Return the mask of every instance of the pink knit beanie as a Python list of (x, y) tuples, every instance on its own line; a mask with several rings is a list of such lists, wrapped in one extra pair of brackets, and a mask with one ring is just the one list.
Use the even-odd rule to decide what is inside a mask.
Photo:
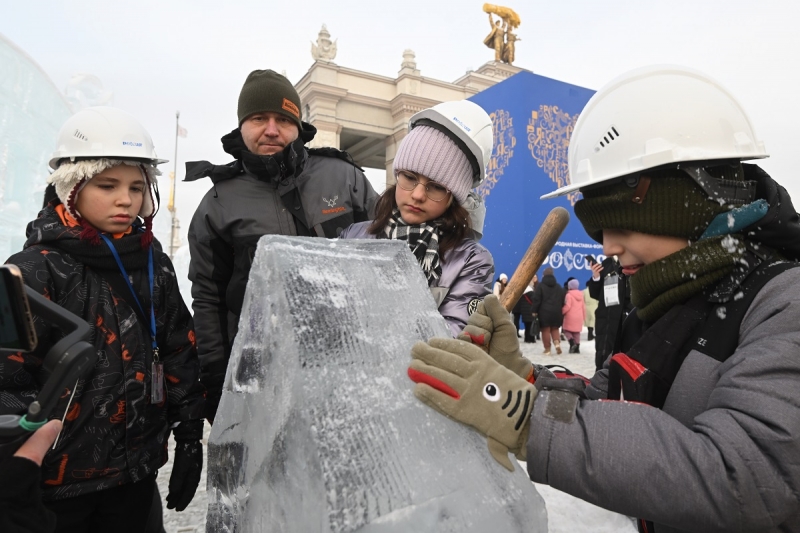
[(458, 203), (463, 205), (467, 198), (471, 187), (473, 176), (472, 168), (466, 154), (444, 133), (430, 126), (420, 125), (411, 130), (401, 142), (394, 160), (393, 166), (395, 175), (404, 170), (420, 174), (450, 190)]

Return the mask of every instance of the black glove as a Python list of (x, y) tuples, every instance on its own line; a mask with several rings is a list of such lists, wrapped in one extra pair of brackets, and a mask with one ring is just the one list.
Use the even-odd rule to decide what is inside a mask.
[(175, 509), (179, 512), (184, 510), (193, 498), (200, 481), (203, 463), (203, 449), (201, 441), (203, 434), (203, 420), (182, 421), (173, 431), (173, 435), (176, 442), (174, 454), (173, 467), (169, 482), (169, 492), (166, 499), (168, 509)]
[(206, 389), (205, 406), (205, 412), (204, 416), (212, 426), (220, 402), (228, 361), (220, 359), (202, 367), (199, 380)]

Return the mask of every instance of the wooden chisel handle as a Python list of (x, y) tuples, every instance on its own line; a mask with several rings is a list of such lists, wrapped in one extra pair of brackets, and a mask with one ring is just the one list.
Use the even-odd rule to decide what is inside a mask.
[(527, 250), (520, 263), (513, 274), (500, 298), (501, 303), (510, 312), (513, 308), (555, 244), (567, 225), (570, 217), (568, 211), (564, 208), (559, 206), (551, 210)]

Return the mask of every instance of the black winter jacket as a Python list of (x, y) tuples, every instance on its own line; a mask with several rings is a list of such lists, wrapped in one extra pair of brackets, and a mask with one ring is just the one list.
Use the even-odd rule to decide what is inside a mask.
[(563, 322), (562, 307), (564, 303), (566, 292), (562, 286), (557, 283), (554, 275), (544, 275), (539, 283), (533, 293), (533, 312), (538, 314), (539, 322), (542, 327), (561, 327)]
[[(586, 282), (591, 297), (599, 301), (595, 314), (595, 358), (596, 370), (600, 369), (608, 356), (612, 354), (616, 338), (623, 322), (633, 308), (630, 298), (630, 284), (627, 276), (621, 274), (621, 270), (617, 261), (612, 257), (608, 257), (602, 261), (602, 269), (598, 281), (591, 278)], [(607, 277), (616, 273), (618, 277), (618, 297), (621, 304), (610, 306), (605, 305), (604, 281)]]
[[(223, 374), (236, 332), (249, 273), (258, 240), (265, 235), (302, 235), (301, 228), (313, 236), (335, 238), (352, 223), (369, 220), (377, 195), (363, 173), (344, 152), (331, 149), (319, 151), (305, 149), (302, 144), (313, 138), (314, 128), (305, 123), (301, 137), (276, 156), (264, 156), (256, 160), (245, 148), (238, 128), (222, 138), (223, 148), (237, 159), (222, 167), (205, 162), (187, 163), (187, 182), (209, 176), (215, 184), (199, 205), (193, 217), (188, 234), (191, 256), (189, 275), (192, 285), (194, 319), (197, 330), (199, 359), (203, 367), (214, 364), (215, 370), (202, 378), (214, 396), (222, 386), (218, 374)], [(254, 167), (248, 171), (246, 160)]]
[(533, 315), (534, 311), (533, 304), (534, 289), (530, 290), (527, 289), (520, 298), (514, 307), (513, 312), (516, 316), (518, 314), (521, 316), (523, 323), (533, 323)]
[[(199, 367), (196, 352), (192, 318), (182, 299), (171, 261), (160, 251), (154, 250), (154, 279), (153, 296), (158, 346), (166, 380), (167, 398), (159, 404), (151, 403), (151, 366), (153, 358), (148, 324), (143, 324), (127, 291), (116, 291), (107, 281), (112, 276), (122, 277), (105, 243), (93, 246), (79, 239), (80, 228), (66, 227), (52, 207), (47, 207), (28, 227), (25, 249), (6, 260), (20, 268), (26, 284), (49, 299), (87, 321), (93, 329), (90, 341), (98, 350), (98, 360), (90, 374), (81, 377), (68, 411), (67, 406), (72, 389), (66, 392), (52, 414), (54, 418), (67, 414), (55, 449), (48, 452), (42, 465), (45, 501), (68, 498), (139, 480), (153, 473), (167, 461), (167, 440), (171, 425), (180, 421), (201, 418), (203, 410), (203, 391), (198, 381)], [(40, 345), (32, 353), (19, 353), (5, 357), (0, 365), (0, 414), (21, 414), (35, 397), (43, 380), (42, 360), (48, 349), (64, 335), (40, 318), (33, 320)], [(129, 257), (135, 257), (145, 268), (126, 267), (143, 308), (150, 309), (146, 254), (137, 243)], [(107, 255), (93, 267), (76, 259), (77, 250)], [(132, 233), (113, 242), (140, 238)]]

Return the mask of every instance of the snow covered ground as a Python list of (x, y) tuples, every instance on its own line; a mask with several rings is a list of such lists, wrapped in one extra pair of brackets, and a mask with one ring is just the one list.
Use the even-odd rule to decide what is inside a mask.
[[(577, 531), (591, 531), (595, 533), (636, 533), (636, 527), (630, 518), (604, 510), (545, 485), (536, 484), (537, 489), (545, 501), (548, 511), (549, 533), (573, 533)], [(562, 343), (564, 354), (547, 356), (541, 355), (543, 343), (522, 344), (523, 354), (531, 360), (540, 364), (556, 364), (565, 366), (574, 372), (590, 377), (594, 372), (594, 341), (586, 341), (586, 330), (581, 345), (581, 354), (568, 354), (568, 343)], [(206, 496), (205, 464), (204, 471), (195, 497), (187, 509), (180, 513), (167, 509), (164, 502), (164, 520), (166, 531), (172, 533), (205, 532)], [(159, 472), (158, 483), (162, 498), (166, 497), (172, 465), (171, 460)], [(206, 446), (211, 427), (206, 424), (204, 446)], [(170, 460), (174, 444), (170, 442)]]

